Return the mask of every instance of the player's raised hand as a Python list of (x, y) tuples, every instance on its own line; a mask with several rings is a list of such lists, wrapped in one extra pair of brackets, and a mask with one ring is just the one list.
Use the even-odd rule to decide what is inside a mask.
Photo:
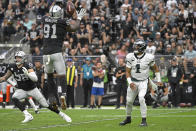
[(27, 75), (28, 74), (28, 70), (24, 67), (22, 67), (22, 71), (25, 72), (23, 73)]
[(81, 20), (85, 15), (86, 13), (86, 9), (82, 8), (80, 11), (76, 11), (77, 15), (77, 19)]

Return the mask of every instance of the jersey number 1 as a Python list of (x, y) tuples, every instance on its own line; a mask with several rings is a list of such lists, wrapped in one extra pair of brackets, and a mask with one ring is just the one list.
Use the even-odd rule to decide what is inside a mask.
[[(57, 38), (56, 33), (56, 24), (53, 24), (50, 28), (50, 25), (49, 24), (45, 24), (44, 27), (44, 38), (48, 38), (51, 37), (51, 39)], [(52, 27), (52, 33), (50, 37), (50, 31)]]
[(136, 73), (141, 73), (140, 70), (140, 64), (136, 64)]

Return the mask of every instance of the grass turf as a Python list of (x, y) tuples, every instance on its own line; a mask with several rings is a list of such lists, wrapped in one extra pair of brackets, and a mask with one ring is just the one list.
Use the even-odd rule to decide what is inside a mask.
[(60, 117), (54, 113), (49, 111), (50, 110), (44, 109), (40, 110), (40, 114), (35, 114), (32, 109), (28, 111), (34, 116), (34, 120), (28, 123), (24, 124), (19, 123), (24, 119), (23, 113), (22, 113), (17, 109), (0, 109), (0, 131), (28, 131), (32, 130), (37, 131), (128, 131), (132, 130), (137, 131), (196, 131), (196, 108), (189, 108), (169, 109), (165, 108), (153, 109), (150, 107), (148, 107), (148, 118), (147, 116), (148, 127), (139, 127), (141, 120), (140, 112), (139, 107), (134, 107), (132, 115), (132, 123), (124, 126), (119, 126), (119, 122), (125, 119), (125, 110), (105, 109), (99, 109), (101, 110), (96, 109), (92, 110), (88, 109), (69, 109), (64, 112), (72, 118), (73, 122), (69, 123), (66, 122)]

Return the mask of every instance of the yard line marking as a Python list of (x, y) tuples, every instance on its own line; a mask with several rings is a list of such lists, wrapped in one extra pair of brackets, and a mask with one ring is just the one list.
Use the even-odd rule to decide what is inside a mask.
[[(105, 121), (108, 121), (120, 119), (122, 118), (120, 117), (116, 118), (106, 119), (99, 120), (95, 120), (80, 122), (65, 124), (51, 125), (47, 126), (35, 127), (31, 128), (17, 129), (13, 129), (15, 130), (13, 131), (21, 131), (32, 130), (36, 130), (41, 129), (45, 128), (44, 129), (56, 127), (61, 127), (74, 126), (81, 125), (85, 124), (94, 123)], [(175, 112), (161, 113), (153, 115), (153, 114), (148, 115), (148, 117), (157, 116), (158, 116), (166, 114), (171, 114), (183, 112), (187, 112), (192, 111), (190, 110), (188, 111), (179, 111)], [(140, 117), (138, 116), (132, 116), (135, 117)], [(7, 130), (10, 131), (12, 131), (14, 130), (9, 130)]]

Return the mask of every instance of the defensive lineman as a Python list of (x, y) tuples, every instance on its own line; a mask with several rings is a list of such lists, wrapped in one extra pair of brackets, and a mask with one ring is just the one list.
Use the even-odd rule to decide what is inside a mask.
[[(43, 61), (46, 71), (48, 78), (48, 83), (51, 87), (55, 88), (55, 83), (53, 78), (53, 74), (54, 70), (55, 69), (57, 73), (57, 77), (60, 84), (63, 92), (67, 92), (65, 90), (65, 63), (62, 54), (62, 47), (64, 39), (65, 36), (68, 31), (75, 31), (79, 28), (80, 22), (80, 21), (85, 14), (86, 10), (82, 8), (78, 13), (76, 10), (77, 14), (77, 20), (75, 21), (66, 19), (62, 19), (63, 11), (63, 10), (60, 6), (56, 5), (55, 5), (50, 8), (49, 12), (50, 16), (47, 16), (42, 19), (44, 29), (43, 46)], [(62, 109), (66, 109), (65, 96), (64, 97), (64, 93), (61, 97), (61, 103)]]
[(129, 86), (127, 90), (127, 94), (126, 115), (126, 119), (119, 124), (121, 125), (125, 125), (129, 123), (131, 123), (131, 115), (133, 103), (135, 99), (136, 96), (138, 95), (140, 105), (140, 109), (142, 120), (140, 126), (147, 126), (146, 118), (147, 114), (147, 108), (144, 97), (146, 95), (149, 78), (149, 69), (151, 66), (153, 71), (154, 69), (157, 81), (158, 82), (160, 82), (160, 74), (156, 65), (154, 61), (154, 55), (148, 54), (145, 53), (146, 45), (144, 41), (140, 39), (139, 39), (135, 41), (134, 46), (134, 53), (129, 53), (126, 57), (126, 75)]
[(38, 89), (35, 85), (36, 80), (37, 82), (37, 77), (34, 71), (31, 63), (26, 63), (25, 60), (25, 53), (22, 51), (17, 51), (15, 55), (15, 64), (9, 65), (7, 71), (7, 73), (2, 77), (0, 77), (0, 82), (6, 81), (11, 75), (13, 75), (15, 80), (16, 80), (18, 85), (17, 88), (18, 88), (15, 92), (12, 97), (12, 99), (16, 106), (24, 113), (25, 117), (25, 119), (21, 122), (24, 123), (28, 122), (32, 120), (33, 120), (33, 116), (27, 111), (21, 103), (20, 100), (28, 97), (31, 96), (36, 100), (44, 107), (45, 107), (54, 112), (58, 114), (65, 120), (68, 122), (70, 122), (72, 121), (70, 117), (63, 113), (64, 112), (59, 111), (56, 105), (48, 105), (48, 102), (47, 104), (46, 100)]

